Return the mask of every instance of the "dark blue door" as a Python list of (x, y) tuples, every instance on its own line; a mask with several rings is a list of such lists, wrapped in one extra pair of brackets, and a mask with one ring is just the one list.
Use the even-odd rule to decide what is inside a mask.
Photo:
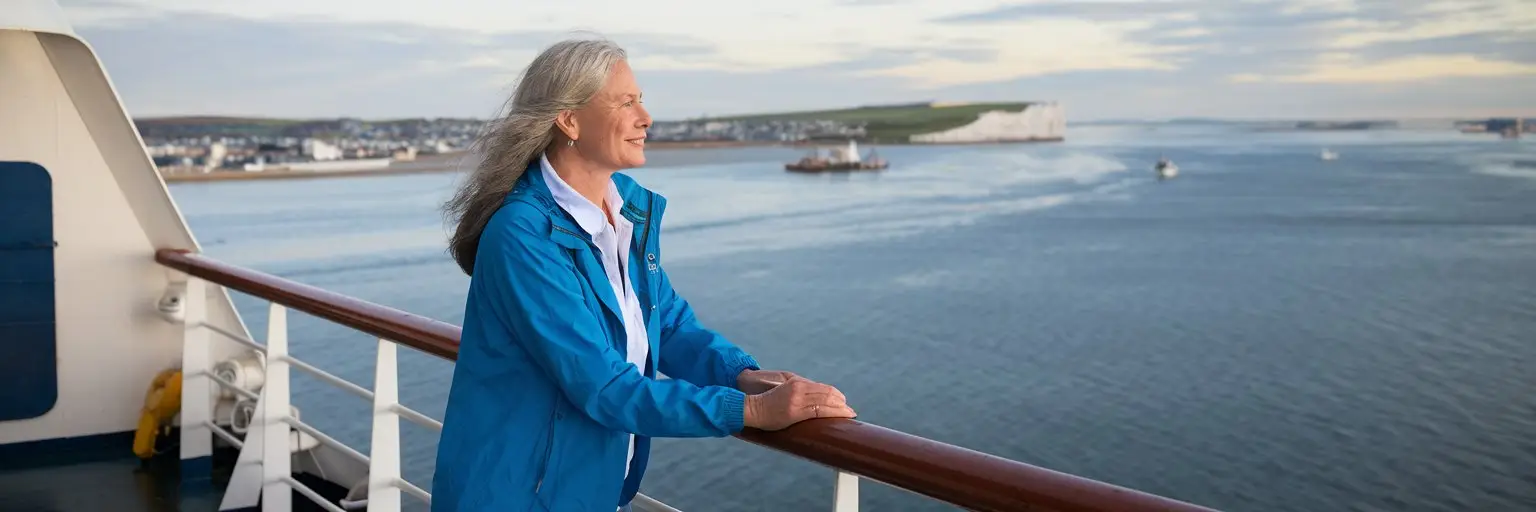
[(51, 177), (43, 167), (29, 162), (0, 162), (0, 421), (34, 418), (43, 415), (53, 408), (57, 398), (57, 367), (53, 219)]

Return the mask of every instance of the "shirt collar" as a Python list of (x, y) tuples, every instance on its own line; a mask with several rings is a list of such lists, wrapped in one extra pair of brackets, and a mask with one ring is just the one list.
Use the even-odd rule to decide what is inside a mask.
[[(607, 223), (606, 216), (599, 206), (594, 204), (576, 191), (557, 174), (545, 154), (541, 154), (539, 162), (544, 180), (556, 203), (574, 218), (578, 225), (590, 236), (596, 236)], [(616, 222), (623, 223), (627, 221), (620, 213), (624, 204), (622, 196), (618, 193), (617, 186), (610, 180), (607, 193), (607, 203)]]

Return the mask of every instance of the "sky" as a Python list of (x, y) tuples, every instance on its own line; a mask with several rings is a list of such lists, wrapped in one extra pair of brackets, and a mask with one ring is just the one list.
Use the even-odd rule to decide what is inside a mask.
[(75, 29), (96, 49), (132, 116), (235, 115), (314, 118), (491, 117), (510, 93), (519, 72), (541, 49), (563, 38), (602, 36), (624, 45), (653, 116), (664, 121), (714, 115), (827, 108), (912, 101), (1057, 101), (1071, 120), (1199, 118), (1425, 118), (1536, 115), (1536, 0), (1043, 0), (1014, 2), (970, 0), (569, 0), (534, 2), (499, 0), (59, 0)]

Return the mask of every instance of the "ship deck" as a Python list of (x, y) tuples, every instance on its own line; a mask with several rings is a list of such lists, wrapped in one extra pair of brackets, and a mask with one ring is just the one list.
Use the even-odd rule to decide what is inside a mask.
[[(144, 462), (131, 452), (133, 434), (126, 433), (4, 446), (0, 451), (0, 502), (6, 512), (64, 512), (87, 511), (140, 512), (212, 512), (218, 510), (237, 455), (233, 449), (215, 449), (209, 478), (182, 480), (182, 468), (174, 442), (166, 443), (166, 439), (177, 439), (175, 434), (161, 439), (159, 454)], [(308, 475), (294, 476), (323, 495), (334, 498), (346, 495), (344, 489)], [(292, 510), (310, 512), (324, 510), (295, 492)]]

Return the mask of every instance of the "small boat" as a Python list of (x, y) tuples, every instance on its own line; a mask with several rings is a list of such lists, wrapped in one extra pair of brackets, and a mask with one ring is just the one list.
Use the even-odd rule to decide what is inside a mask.
[(1178, 166), (1168, 159), (1163, 156), (1154, 167), (1159, 179), (1169, 179), (1178, 175)]
[(850, 140), (846, 148), (830, 148), (830, 155), (824, 157), (819, 150), (812, 150), (811, 154), (796, 162), (785, 164), (785, 170), (793, 172), (819, 172), (865, 170), (879, 170), (888, 168), (888, 162), (881, 158), (872, 150), (867, 158), (861, 158), (855, 141)]
[(1325, 148), (1320, 154), (1320, 159), (1326, 161), (1338, 160), (1339, 154), (1331, 150)]

